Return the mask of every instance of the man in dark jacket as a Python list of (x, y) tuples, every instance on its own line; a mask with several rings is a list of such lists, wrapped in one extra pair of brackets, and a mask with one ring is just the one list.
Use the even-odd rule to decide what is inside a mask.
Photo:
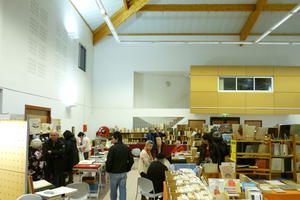
[(153, 182), (155, 193), (158, 193), (163, 192), (163, 183), (165, 180), (165, 171), (166, 171), (169, 169), (163, 164), (165, 157), (164, 153), (158, 153), (156, 156), (156, 160), (151, 163), (148, 169), (147, 174), (148, 179), (149, 179)]
[(65, 170), (68, 174), (68, 184), (71, 183), (73, 183), (73, 166), (79, 163), (79, 156), (78, 152), (76, 139), (71, 131), (67, 130), (63, 133), (63, 134), (65, 141), (65, 162), (66, 160)]
[(59, 134), (57, 132), (54, 132), (50, 133), (50, 138), (44, 143), (43, 148), (43, 152), (44, 158), (46, 162), (45, 172), (45, 176), (46, 180), (50, 182), (57, 187), (65, 185), (65, 179), (64, 174), (65, 162), (64, 158), (65, 152), (65, 144), (63, 139), (59, 138)]
[(198, 149), (200, 153), (200, 162), (212, 163), (216, 163), (221, 164), (222, 158), (222, 154), (221, 156), (220, 150), (218, 146), (213, 140), (211, 135), (209, 134), (204, 134), (202, 137), (202, 143), (201, 145)]
[(119, 187), (120, 200), (126, 200), (126, 188), (127, 172), (129, 172), (134, 162), (133, 157), (129, 148), (129, 147), (124, 144), (123, 145), (122, 138), (120, 132), (115, 132), (113, 135), (112, 139), (112, 143), (114, 144), (109, 150), (106, 163), (106, 170), (109, 174), (110, 180), (110, 200), (117, 200), (117, 190)]

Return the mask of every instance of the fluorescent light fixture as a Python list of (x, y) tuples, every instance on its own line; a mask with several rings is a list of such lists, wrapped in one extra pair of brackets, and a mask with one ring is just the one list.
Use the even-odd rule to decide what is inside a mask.
[(300, 9), (300, 4), (299, 4), (290, 12), (294, 14), (295, 13), (299, 11)]
[(219, 42), (222, 44), (233, 44), (242, 45), (253, 44), (253, 42), (247, 42), (239, 41), (235, 42), (233, 41), (227, 41), (229, 42), (225, 41), (223, 42)]
[(258, 43), (264, 38), (272, 32), (269, 30), (266, 32), (255, 41), (255, 43)]
[(276, 24), (270, 29), (272, 31), (276, 29), (287, 20), (294, 14), (289, 13), (288, 15), (287, 15)]
[(101, 0), (95, 0), (100, 10), (100, 12), (102, 15), (105, 21), (113, 36), (118, 43), (121, 41), (118, 35), (114, 26), (111, 21), (109, 16), (108, 16), (103, 4)]
[(289, 42), (261, 42), (257, 44), (264, 45), (287, 45), (292, 43)]
[(205, 42), (207, 41), (190, 41), (186, 43), (189, 44), (205, 44), (203, 45), (208, 44), (215, 44), (216, 45), (221, 43), (219, 42), (215, 41), (217, 42), (211, 41), (213, 42), (209, 41)]
[(300, 4), (298, 4), (294, 9), (289, 12), (286, 16), (274, 25), (267, 31), (254, 42), (257, 43), (261, 41), (263, 39), (273, 31), (276, 29), (291, 17), (300, 10)]
[(100, 13), (103, 15), (107, 15), (106, 12), (106, 11), (102, 2), (103, 1), (96, 0), (96, 4), (97, 4), (100, 10)]
[(207, 44), (216, 45), (241, 45), (239, 44), (248, 45), (252, 45), (256, 44), (263, 45), (300, 45), (300, 42), (275, 42), (277, 41), (271, 42), (258, 42), (260, 43), (250, 42), (232, 41), (233, 42), (227, 41), (154, 41), (148, 40), (150, 41), (140, 40), (133, 40), (129, 41), (127, 40), (123, 40), (119, 42), (122, 44), (190, 44), (209, 45)]

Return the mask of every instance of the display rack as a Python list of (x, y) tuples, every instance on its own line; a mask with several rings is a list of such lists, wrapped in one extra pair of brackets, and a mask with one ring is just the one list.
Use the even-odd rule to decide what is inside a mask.
[[(245, 168), (236, 168), (237, 174), (251, 175), (256, 176), (264, 176), (268, 178), (269, 179), (271, 179), (271, 144), (270, 137), (266, 137), (264, 138), (251, 139), (249, 138), (240, 138), (236, 140), (233, 140), (232, 143), (236, 143), (236, 145), (232, 145), (232, 147), (231, 151), (234, 152), (235, 159), (231, 159), (235, 161), (236, 161), (237, 165), (242, 164), (250, 163), (255, 164), (260, 160), (261, 160), (265, 163), (265, 167), (263, 168), (253, 168), (249, 167)], [(261, 153), (245, 152), (247, 144), (248, 145), (253, 145), (251, 144), (255, 144), (257, 145), (262, 144), (266, 144), (267, 146), (267, 153)]]
[[(280, 139), (276, 140), (271, 139), (269, 135), (264, 138), (256, 139), (242, 138), (235, 140), (231, 140), (231, 160), (236, 162), (237, 165), (242, 164), (253, 164), (257, 165), (257, 160), (265, 160), (265, 168), (237, 168), (237, 174), (253, 175), (259, 175), (267, 177), (268, 179), (277, 178), (286, 178), (295, 180), (297, 173), (300, 173), (300, 152), (297, 153), (297, 146), (299, 146), (298, 148), (300, 151), (300, 137), (290, 136), (289, 139), (285, 140)], [(246, 146), (254, 144), (256, 145), (263, 144), (267, 145), (268, 152), (264, 153), (245, 152)], [(274, 143), (287, 144), (288, 150), (288, 155), (273, 155), (274, 149)], [(277, 165), (273, 162), (272, 158), (282, 159), (282, 162), (284, 162), (283, 169), (276, 171), (272, 170), (272, 165)], [(291, 169), (289, 170), (285, 170), (286, 168)]]

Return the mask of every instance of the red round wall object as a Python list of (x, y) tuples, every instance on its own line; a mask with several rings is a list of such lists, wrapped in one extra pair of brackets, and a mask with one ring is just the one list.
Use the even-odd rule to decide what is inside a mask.
[(109, 128), (105, 126), (101, 126), (103, 127), (100, 127), (96, 134), (98, 136), (104, 137), (108, 137), (109, 133)]

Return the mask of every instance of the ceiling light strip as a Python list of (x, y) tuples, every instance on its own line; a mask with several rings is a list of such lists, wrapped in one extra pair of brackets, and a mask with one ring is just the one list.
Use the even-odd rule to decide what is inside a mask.
[(300, 42), (261, 42), (257, 43), (253, 42), (233, 41), (178, 41), (174, 40), (168, 41), (154, 41), (136, 40), (123, 40), (119, 42), (122, 44), (191, 44), (210, 45), (252, 45), (256, 44), (263, 45), (300, 45)]
[(113, 36), (117, 42), (120, 42), (120, 38), (116, 31), (115, 27), (114, 27), (112, 22), (111, 22), (110, 18), (107, 13), (105, 8), (102, 2), (102, 0), (95, 0), (97, 5), (100, 10), (100, 12), (103, 17), (103, 18), (105, 21)]
[(269, 30), (262, 34), (255, 42), (255, 43), (259, 43), (262, 40), (267, 36), (281, 25), (296, 13), (300, 10), (300, 4), (298, 4), (294, 9), (290, 11), (287, 15), (278, 22), (272, 26)]

